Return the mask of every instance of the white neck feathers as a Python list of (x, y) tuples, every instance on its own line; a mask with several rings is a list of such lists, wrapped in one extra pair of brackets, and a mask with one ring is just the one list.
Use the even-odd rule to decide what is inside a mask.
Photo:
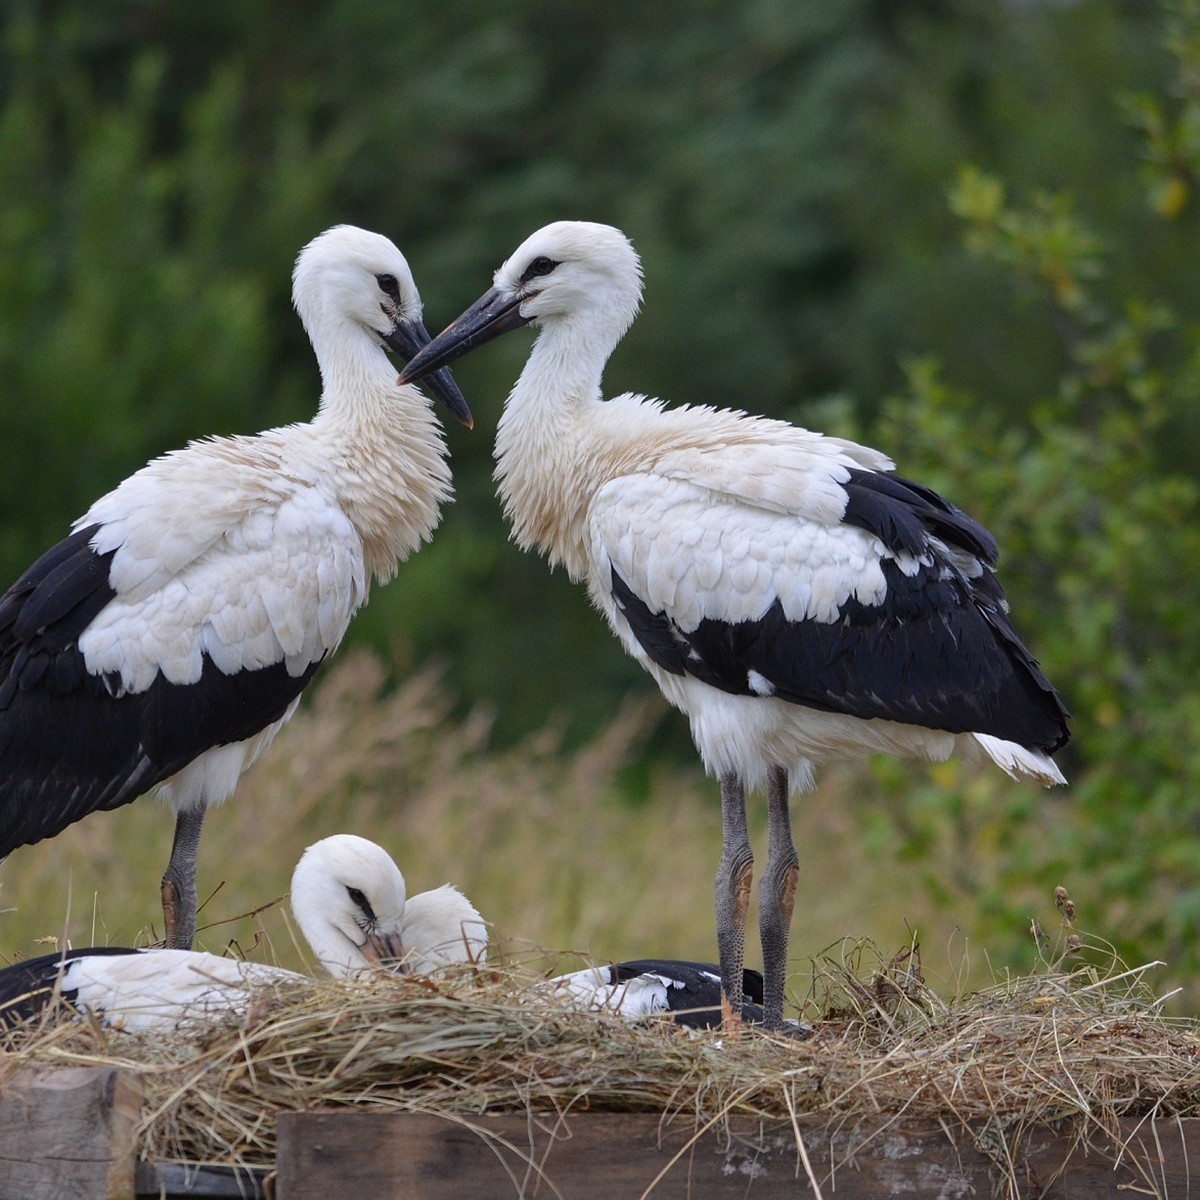
[(364, 328), (342, 321), (336, 329), (313, 330), (313, 343), (321, 368), (323, 387), (319, 412), (310, 425), (324, 449), (329, 478), (339, 501), (362, 538), (368, 572), (381, 582), (390, 579), (403, 559), (430, 537), (440, 518), (440, 506), (452, 498), (452, 480), (443, 433), (427, 401), (414, 386), (396, 386), (396, 367)]

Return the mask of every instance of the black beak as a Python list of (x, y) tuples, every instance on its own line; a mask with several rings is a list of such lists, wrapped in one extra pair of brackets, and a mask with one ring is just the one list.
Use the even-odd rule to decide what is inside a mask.
[(528, 297), (502, 293), (493, 288), (482, 296), (409, 361), (399, 377), (399, 383), (409, 383), (428, 377), (430, 372), (445, 368), (446, 364), (500, 335), (528, 324), (531, 319), (520, 315), (520, 304)]
[[(468, 428), (473, 428), (473, 418), (464, 397), (447, 369), (440, 369), (430, 372), (422, 372), (422, 378), (426, 378), (428, 391), (444, 405), (455, 418)], [(430, 335), (421, 320), (397, 322), (389, 332), (383, 335), (385, 343), (408, 364), (423, 348), (430, 344)], [(402, 378), (402, 382), (413, 382)]]

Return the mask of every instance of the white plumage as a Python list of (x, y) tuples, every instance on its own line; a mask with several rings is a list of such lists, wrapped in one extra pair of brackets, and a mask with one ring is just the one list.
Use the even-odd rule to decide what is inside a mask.
[(752, 856), (746, 833), (744, 790), (767, 782), (769, 847), (760, 912), (767, 1026), (781, 1024), (787, 941), (798, 867), (790, 832), (789, 793), (812, 785), (815, 762), (879, 751), (938, 760), (957, 753), (1048, 784), (1064, 781), (1049, 755), (1067, 741), (1066, 710), (1009, 623), (1005, 598), (994, 573), (996, 543), (985, 529), (930, 490), (890, 474), (892, 462), (878, 451), (772, 420), (706, 407), (666, 408), (658, 401), (627, 393), (605, 401), (600, 388), (603, 365), (637, 313), (641, 294), (640, 262), (626, 237), (610, 226), (559, 221), (531, 235), (495, 273), (494, 287), (413, 359), (399, 378), (413, 381), (502, 332), (533, 322), (542, 329), (505, 407), (496, 438), (497, 480), (515, 540), (581, 580), (628, 652), (651, 674), (670, 702), (687, 714), (706, 768), (721, 779), (724, 851), (718, 877), (718, 939), (724, 985), (734, 1013), (738, 1011)]
[[(427, 400), (414, 387), (397, 385), (387, 348), (407, 359), (428, 339), (414, 282), (404, 257), (386, 237), (343, 225), (321, 234), (300, 253), (294, 273), (294, 301), (319, 363), (323, 387), (315, 419), (258, 434), (202, 440), (154, 460), (97, 501), (75, 524), (72, 535), (41, 557), (0, 599), (0, 855), (54, 834), (94, 810), (114, 808), (154, 788), (177, 814), (175, 843), (163, 886), (168, 945), (187, 948), (194, 936), (196, 851), (206, 807), (224, 800), (293, 712), (308, 678), (340, 642), (355, 611), (366, 601), (372, 578), (383, 581), (431, 534), (452, 488), (443, 435)], [(468, 426), (471, 415), (447, 372), (433, 376), (430, 390)]]
[[(674, 1023), (695, 1028), (712, 1028), (722, 1024), (722, 998), (720, 968), (714, 964), (677, 960), (650, 959), (630, 961), (588, 968), (551, 978), (539, 990), (557, 1002), (585, 1011), (610, 1013), (632, 1023), (655, 1019), (670, 1019)], [(757, 971), (743, 972), (744, 996), (740, 1012), (743, 1020), (762, 1023), (763, 978)]]
[[(319, 963), (335, 978), (378, 967), (424, 974), (450, 964), (485, 961), (487, 928), (472, 904), (451, 884), (408, 898), (402, 874), (387, 852), (374, 843), (352, 835), (335, 835), (308, 847), (292, 875), (291, 902), (295, 918)], [(93, 948), (45, 956), (0, 970), (0, 1026), (24, 1021), (61, 996), (77, 1010), (101, 1017), (106, 1023), (130, 1031), (170, 1029), (245, 1013), (255, 987), (267, 984), (303, 984), (306, 977), (281, 968), (195, 951), (172, 949), (137, 950)]]

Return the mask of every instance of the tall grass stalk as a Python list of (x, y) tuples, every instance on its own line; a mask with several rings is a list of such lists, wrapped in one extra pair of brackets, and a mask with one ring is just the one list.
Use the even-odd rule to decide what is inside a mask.
[[(362, 651), (334, 663), (232, 800), (209, 814), (200, 858), (203, 906), (198, 946), (311, 970), (291, 930), (284, 898), (293, 866), (306, 845), (334, 832), (354, 832), (380, 842), (398, 859), (412, 892), (450, 881), (460, 885), (489, 920), (499, 952), (529, 958), (535, 970), (569, 969), (582, 961), (651, 956), (714, 959), (713, 879), (721, 847), (717, 787), (696, 769), (657, 765), (645, 802), (631, 801), (620, 777), (659, 720), (676, 720), (655, 696), (631, 700), (593, 741), (567, 754), (557, 729), (548, 728), (511, 749), (489, 750), (489, 716), (482, 711), (454, 720), (451, 699), (431, 668), (388, 692), (381, 662)], [(0, 867), (0, 961), (46, 952), (59, 944), (150, 944), (161, 932), (157, 881), (168, 856), (172, 819), (152, 801), (142, 800), (114, 813), (95, 814), (52, 840), (17, 850)], [(826, 769), (819, 792), (795, 803), (795, 821), (802, 866), (793, 931), (793, 992), (808, 991), (811, 960), (841, 938), (870, 937), (882, 945), (904, 945), (919, 926), (935, 965), (941, 943), (951, 944), (953, 990), (964, 987), (962, 954), (953, 919), (933, 912), (917, 885), (915, 867), (867, 850), (848, 798), (867, 781), (860, 771)], [(757, 796), (750, 803), (753, 842), (765, 854), (764, 805)], [(757, 961), (756, 937), (750, 935), (748, 962)]]

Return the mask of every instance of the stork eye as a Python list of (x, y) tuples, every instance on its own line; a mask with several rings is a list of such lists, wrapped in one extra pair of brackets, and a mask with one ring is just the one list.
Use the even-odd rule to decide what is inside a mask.
[(376, 277), (378, 285), (383, 292), (390, 297), (398, 301), (400, 298), (400, 291), (398, 281), (394, 275), (388, 274), (378, 274)]
[(371, 905), (362, 890), (348, 886), (347, 890), (350, 900), (362, 911), (369, 921), (373, 922), (375, 919), (375, 914)]
[(539, 256), (532, 261), (522, 276), (521, 281), (526, 282), (536, 277), (548, 275), (558, 266), (558, 262), (546, 256)]

